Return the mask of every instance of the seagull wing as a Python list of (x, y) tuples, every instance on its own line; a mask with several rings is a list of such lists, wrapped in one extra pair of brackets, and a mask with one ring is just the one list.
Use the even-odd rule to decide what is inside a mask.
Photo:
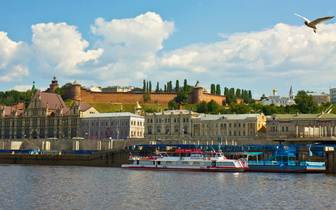
[(300, 17), (304, 19), (308, 22), (310, 22), (308, 19), (300, 15), (296, 14), (295, 15)]
[(335, 16), (331, 16), (327, 17), (319, 18), (311, 22), (311, 24), (312, 24), (316, 25), (331, 19)]

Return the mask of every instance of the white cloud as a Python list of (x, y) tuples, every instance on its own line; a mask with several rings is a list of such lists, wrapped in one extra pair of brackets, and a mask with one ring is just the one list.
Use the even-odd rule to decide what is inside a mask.
[[(248, 80), (250, 83), (267, 81), (284, 82), (287, 80), (294, 80), (302, 84), (317, 85), (323, 84), (326, 82), (336, 82), (336, 78), (329, 76), (336, 74), (336, 24), (320, 25), (321, 30), (316, 34), (305, 26), (298, 27), (280, 23), (271, 28), (261, 32), (238, 33), (230, 35), (222, 35), (225, 40), (209, 44), (196, 44), (180, 49), (164, 53), (159, 63), (159, 69), (171, 70), (177, 69), (181, 72), (185, 71), (189, 72), (189, 78), (198, 79), (209, 85), (212, 83), (225, 83), (229, 81), (234, 81), (239, 84)], [(157, 73), (162, 75), (162, 71)]]
[(7, 33), (0, 31), (0, 81), (8, 82), (11, 81), (21, 81), (23, 77), (28, 75), (28, 64), (31, 57), (31, 52), (29, 47), (26, 43), (22, 42), (14, 42), (8, 38)]
[(99, 76), (101, 80), (111, 79), (117, 83), (123, 81), (131, 82), (135, 75), (145, 79), (156, 66), (157, 52), (163, 48), (163, 41), (169, 37), (174, 32), (174, 22), (164, 21), (159, 15), (152, 12), (148, 12), (134, 18), (126, 19), (114, 19), (110, 21), (106, 21), (102, 18), (97, 18), (94, 25), (91, 26), (92, 33), (103, 38), (95, 44), (104, 50), (104, 54), (99, 59), (100, 63), (94, 74)]
[(90, 45), (87, 41), (82, 39), (81, 34), (77, 31), (77, 27), (68, 25), (65, 23), (47, 23), (49, 24), (42, 23), (31, 26), (33, 34), (32, 41), (32, 46), (35, 51), (35, 55), (38, 60), (40, 65), (38, 71), (42, 73), (49, 73), (48, 75), (55, 73), (59, 74), (74, 75), (79, 75), (84, 73), (81, 67), (90, 61), (94, 62), (102, 55), (103, 51), (102, 49), (83, 51)]

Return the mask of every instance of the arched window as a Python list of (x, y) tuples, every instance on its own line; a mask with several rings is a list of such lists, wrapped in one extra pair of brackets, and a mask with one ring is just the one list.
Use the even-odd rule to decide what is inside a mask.
[(167, 125), (165, 131), (166, 129), (166, 134), (169, 134), (170, 130), (170, 127), (168, 126)]

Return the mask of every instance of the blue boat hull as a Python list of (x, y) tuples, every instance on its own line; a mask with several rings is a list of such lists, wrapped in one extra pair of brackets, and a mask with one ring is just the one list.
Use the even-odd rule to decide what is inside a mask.
[(245, 171), (250, 172), (273, 172), (292, 173), (321, 173), (325, 172), (326, 169), (325, 166), (318, 166), (298, 165), (278, 165), (280, 164), (274, 165), (255, 165), (249, 164), (248, 167), (250, 168), (245, 169)]

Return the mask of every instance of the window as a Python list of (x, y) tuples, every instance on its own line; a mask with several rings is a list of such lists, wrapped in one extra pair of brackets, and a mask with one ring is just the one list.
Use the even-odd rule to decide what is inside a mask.
[(152, 126), (149, 126), (148, 129), (148, 134), (152, 134)]
[(175, 126), (175, 132), (178, 133), (179, 131), (179, 130), (178, 126)]
[(166, 126), (166, 133), (167, 135), (170, 131), (170, 127), (168, 126)]
[(157, 133), (161, 133), (161, 126), (157, 126)]

